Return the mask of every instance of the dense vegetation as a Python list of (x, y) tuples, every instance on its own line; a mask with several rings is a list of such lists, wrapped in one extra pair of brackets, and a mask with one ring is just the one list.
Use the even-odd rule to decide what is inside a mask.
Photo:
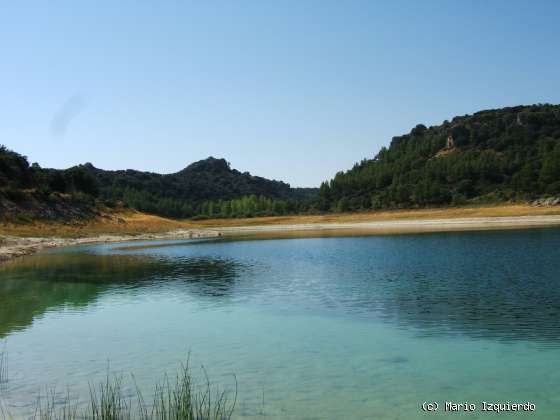
[(0, 146), (0, 216), (4, 219), (10, 219), (14, 221), (26, 222), (36, 218), (48, 219), (63, 218), (86, 218), (95, 215), (95, 200), (98, 195), (98, 190), (95, 180), (85, 171), (78, 167), (65, 170), (42, 169), (36, 164), (30, 165), (24, 156)]
[(291, 188), (288, 184), (242, 173), (234, 169), (223, 159), (210, 158), (192, 164), (180, 172), (165, 175), (131, 170), (107, 171), (99, 169), (88, 163), (65, 170), (43, 169), (36, 164), (30, 165), (25, 157), (0, 146), (0, 214), (5, 215), (11, 213), (20, 218), (50, 218), (63, 217), (71, 210), (71, 215), (86, 217), (93, 214), (92, 209), (97, 203), (112, 207), (120, 202), (125, 206), (149, 213), (172, 217), (249, 217), (263, 215), (279, 215), (307, 211), (316, 195), (316, 189)]
[(262, 215), (278, 215), (306, 210), (315, 190), (291, 189), (289, 184), (279, 181), (270, 180), (232, 169), (226, 160), (211, 158), (196, 162), (179, 172), (165, 175), (131, 170), (111, 171), (104, 171), (87, 164), (80, 167), (93, 176), (99, 186), (101, 196), (109, 205), (120, 201), (141, 211), (172, 217), (248, 217)]
[(35, 190), (46, 195), (52, 192), (71, 194), (76, 194), (80, 193), (95, 197), (98, 195), (98, 188), (94, 178), (81, 167), (75, 167), (65, 170), (42, 169), (37, 164), (29, 165), (27, 158), (0, 145), (0, 192), (8, 197), (22, 194), (24, 190)]
[(393, 138), (389, 148), (382, 148), (375, 158), (362, 161), (346, 172), (338, 172), (332, 181), (321, 184), (318, 209), (342, 211), (368, 209), (422, 207), (479, 202), (492, 202), (512, 200), (527, 200), (542, 196), (560, 194), (560, 106), (548, 105), (533, 105), (483, 111), (445, 121), (442, 125), (429, 127), (419, 124), (407, 134)]
[(146, 212), (171, 217), (246, 217), (322, 211), (345, 211), (392, 208), (407, 208), (536, 199), (540, 197), (560, 195), (560, 105), (534, 105), (483, 111), (445, 121), (442, 125), (429, 127), (419, 124), (407, 134), (393, 138), (388, 148), (382, 148), (374, 159), (365, 159), (346, 172), (340, 172), (330, 181), (322, 184), (318, 195), (316, 189), (294, 189), (284, 182), (265, 179), (235, 170), (223, 159), (210, 158), (194, 163), (177, 173), (161, 174), (131, 170), (108, 171), (99, 169), (90, 164), (81, 165), (65, 170), (43, 169), (36, 164), (30, 165), (24, 156), (0, 146), (0, 216), (12, 213), (23, 219), (28, 209), (31, 218), (76, 217), (86, 217), (95, 213), (94, 206), (101, 204), (111, 207), (120, 204)]

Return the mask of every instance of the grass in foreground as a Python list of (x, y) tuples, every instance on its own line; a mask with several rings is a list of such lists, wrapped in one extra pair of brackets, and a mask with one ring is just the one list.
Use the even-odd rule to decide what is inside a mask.
[[(65, 397), (60, 397), (54, 389), (48, 391), (45, 397), (38, 397), (33, 420), (75, 420), (79, 419), (104, 420), (128, 420), (132, 419), (147, 420), (230, 420), (236, 404), (237, 390), (232, 394), (212, 387), (206, 375), (206, 381), (202, 386), (198, 386), (193, 380), (188, 363), (183, 365), (173, 380), (166, 376), (161, 383), (155, 386), (152, 404), (146, 403), (140, 391), (136, 386), (136, 397), (129, 398), (121, 376), (111, 376), (107, 374), (107, 379), (96, 386), (90, 384), (90, 391), (89, 402), (84, 408), (80, 408), (78, 400), (72, 399), (69, 390)], [(0, 414), (5, 418), (12, 418), (5, 408), (3, 410), (0, 400)]]
[(6, 348), (6, 343), (4, 343), (3, 347), (0, 351), (0, 392), (4, 388), (8, 381), (8, 363), (7, 365), (8, 358), (8, 354)]

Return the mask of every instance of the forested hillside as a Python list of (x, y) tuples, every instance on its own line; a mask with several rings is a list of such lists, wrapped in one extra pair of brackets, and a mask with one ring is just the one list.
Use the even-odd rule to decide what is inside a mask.
[(245, 217), (324, 211), (344, 211), (397, 208), (409, 208), (533, 199), (560, 195), (560, 105), (532, 105), (482, 111), (474, 114), (454, 118), (438, 126), (426, 127), (420, 123), (407, 134), (393, 138), (388, 148), (382, 148), (374, 159), (365, 159), (346, 172), (340, 172), (330, 181), (322, 184), (318, 194), (316, 189), (294, 189), (284, 182), (270, 180), (233, 169), (224, 159), (209, 158), (192, 164), (177, 173), (161, 174), (131, 170), (106, 171), (87, 164), (64, 170), (44, 169), (35, 164), (30, 165), (25, 157), (0, 146), (0, 218), (8, 216), (22, 220), (85, 217), (97, 214), (99, 208), (121, 205), (149, 213), (178, 218)]
[(421, 124), (413, 128), (410, 133), (393, 138), (388, 148), (383, 147), (373, 159), (365, 159), (346, 172), (339, 172), (332, 180), (321, 185), (318, 209), (341, 211), (367, 209), (422, 207), (483, 202), (495, 202), (513, 200), (528, 200), (540, 197), (560, 194), (560, 105), (533, 105), (482, 111), (474, 114), (454, 118), (438, 126), (427, 127)]
[(179, 172), (165, 175), (133, 170), (108, 171), (96, 168), (91, 164), (80, 165), (66, 170), (44, 169), (35, 164), (30, 166), (25, 157), (2, 146), (0, 152), (0, 216), (10, 215), (23, 221), (36, 218), (46, 219), (76, 217), (87, 217), (93, 215), (100, 206), (113, 207), (119, 204), (145, 212), (171, 217), (248, 217), (262, 215), (278, 215), (306, 211), (316, 197), (316, 189), (293, 189), (284, 182), (270, 180), (232, 169), (224, 159), (209, 158), (192, 164)]
[(226, 160), (211, 157), (194, 163), (179, 172), (165, 175), (131, 170), (107, 171), (98, 169), (89, 164), (80, 167), (93, 177), (99, 187), (101, 196), (108, 203), (122, 201), (130, 206), (142, 211), (174, 217), (211, 216), (249, 216), (261, 214), (281, 214), (298, 211), (302, 203), (299, 192), (290, 188), (289, 184), (279, 181), (270, 180), (233, 169)]
[(98, 194), (98, 189), (94, 179), (80, 168), (74, 168), (63, 170), (42, 169), (36, 164), (30, 166), (25, 157), (0, 145), (0, 218), (20, 222), (26, 222), (36, 219), (67, 219), (91, 217), (96, 214), (95, 199)]

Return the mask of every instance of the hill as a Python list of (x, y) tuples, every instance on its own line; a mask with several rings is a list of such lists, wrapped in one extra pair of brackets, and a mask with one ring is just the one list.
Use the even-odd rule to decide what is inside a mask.
[(560, 194), (560, 105), (533, 105), (481, 111), (474, 114), (456, 117), (438, 126), (427, 127), (421, 124), (413, 128), (410, 133), (393, 138), (388, 148), (383, 147), (373, 159), (365, 159), (346, 172), (340, 172), (331, 180), (321, 185), (318, 205), (319, 209), (342, 211), (366, 209), (399, 208), (411, 208), (472, 203), (484, 203), (534, 199), (540, 197)]
[(431, 127), (419, 124), (407, 134), (393, 138), (388, 148), (383, 147), (373, 159), (365, 159), (346, 172), (340, 172), (331, 180), (322, 184), (320, 189), (291, 188), (289, 184), (256, 176), (233, 169), (226, 160), (211, 157), (194, 163), (179, 172), (166, 174), (128, 170), (111, 171), (99, 169), (88, 163), (63, 170), (42, 168), (36, 164), (30, 165), (25, 157), (0, 146), (0, 218), (7, 220), (61, 219), (90, 218), (111, 207), (127, 207), (151, 214), (177, 218), (244, 217), (281, 215), (318, 211), (351, 211), (377, 209), (419, 208), (480, 203), (535, 200), (545, 197), (560, 197), (560, 105), (532, 105), (481, 111), (471, 115), (460, 116)]
[(307, 209), (316, 194), (317, 189), (292, 189), (289, 184), (279, 181), (270, 180), (233, 169), (224, 159), (209, 158), (196, 162), (174, 174), (161, 174), (131, 170), (108, 171), (96, 168), (90, 163), (73, 167), (65, 170), (45, 169), (36, 164), (30, 165), (25, 157), (2, 146), (0, 150), (0, 217), (16, 220), (89, 218), (99, 213), (101, 207), (113, 207), (119, 204), (149, 213), (172, 217), (249, 217), (257, 215), (277, 215), (293, 213)]
[(98, 190), (94, 180), (82, 171), (76, 168), (62, 171), (40, 168), (37, 164), (29, 165), (26, 157), (0, 146), (0, 219), (18, 222), (28, 222), (35, 219), (77, 219), (90, 218), (98, 214), (95, 204), (95, 198), (98, 194)]
[(78, 167), (94, 178), (99, 188), (101, 197), (109, 203), (121, 201), (141, 211), (173, 217), (212, 216), (236, 216), (275, 213), (282, 214), (289, 210), (296, 211), (299, 205), (300, 189), (292, 189), (289, 184), (280, 181), (270, 180), (231, 168), (226, 159), (209, 158), (193, 163), (177, 173), (161, 174), (131, 170), (107, 171), (96, 168), (89, 164)]

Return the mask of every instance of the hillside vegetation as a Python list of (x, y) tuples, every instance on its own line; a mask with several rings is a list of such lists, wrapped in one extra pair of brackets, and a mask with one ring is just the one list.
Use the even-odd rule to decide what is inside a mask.
[(393, 138), (388, 148), (383, 147), (373, 159), (365, 159), (346, 172), (339, 172), (332, 180), (321, 185), (318, 209), (339, 211), (398, 208), (411, 208), (472, 203), (485, 203), (532, 199), (560, 194), (560, 105), (533, 105), (482, 111), (474, 114), (453, 118), (452, 122), (446, 121), (441, 125), (429, 127), (419, 124), (407, 134)]
[(60, 219), (87, 218), (100, 213), (100, 209), (121, 206), (132, 208), (148, 213), (177, 218), (244, 217), (291, 214), (307, 210), (316, 194), (317, 189), (294, 189), (284, 182), (271, 180), (234, 170), (224, 159), (209, 158), (192, 164), (179, 172), (165, 175), (133, 170), (108, 171), (96, 168), (91, 164), (80, 165), (66, 170), (44, 169), (35, 164), (30, 165), (26, 157), (0, 146), (0, 217), (22, 222), (35, 219)]
[(80, 219), (89, 218), (97, 214), (95, 197), (97, 197), (99, 192), (95, 180), (80, 168), (73, 168), (66, 170), (41, 169), (37, 164), (30, 165), (24, 156), (0, 146), (0, 219), (16, 222), (28, 222), (35, 219)]
[(159, 174), (132, 170), (106, 171), (95, 168), (89, 163), (80, 167), (94, 178), (100, 190), (101, 197), (109, 204), (120, 201), (140, 211), (172, 217), (237, 217), (263, 215), (277, 215), (296, 212), (304, 208), (305, 204), (315, 191), (303, 192), (299, 189), (292, 189), (289, 184), (280, 181), (270, 180), (233, 169), (226, 160), (210, 157), (204, 160), (196, 162), (176, 173), (163, 175)]
[(274, 216), (335, 211), (339, 212), (378, 209), (422, 208), (455, 205), (527, 201), (545, 197), (560, 197), (560, 105), (533, 105), (482, 111), (474, 114), (454, 118), (438, 126), (426, 127), (420, 123), (407, 134), (393, 138), (388, 148), (383, 147), (373, 159), (365, 159), (346, 172), (339, 172), (331, 181), (323, 183), (319, 190), (291, 188), (289, 184), (256, 176), (233, 169), (226, 160), (211, 158), (193, 163), (177, 173), (161, 174), (131, 170), (110, 171), (99, 169), (88, 163), (63, 170), (45, 169), (36, 164), (30, 165), (25, 157), (0, 146), (0, 219), (11, 221), (88, 219), (114, 207), (135, 209), (145, 213), (167, 217), (200, 219), (230, 217)]

